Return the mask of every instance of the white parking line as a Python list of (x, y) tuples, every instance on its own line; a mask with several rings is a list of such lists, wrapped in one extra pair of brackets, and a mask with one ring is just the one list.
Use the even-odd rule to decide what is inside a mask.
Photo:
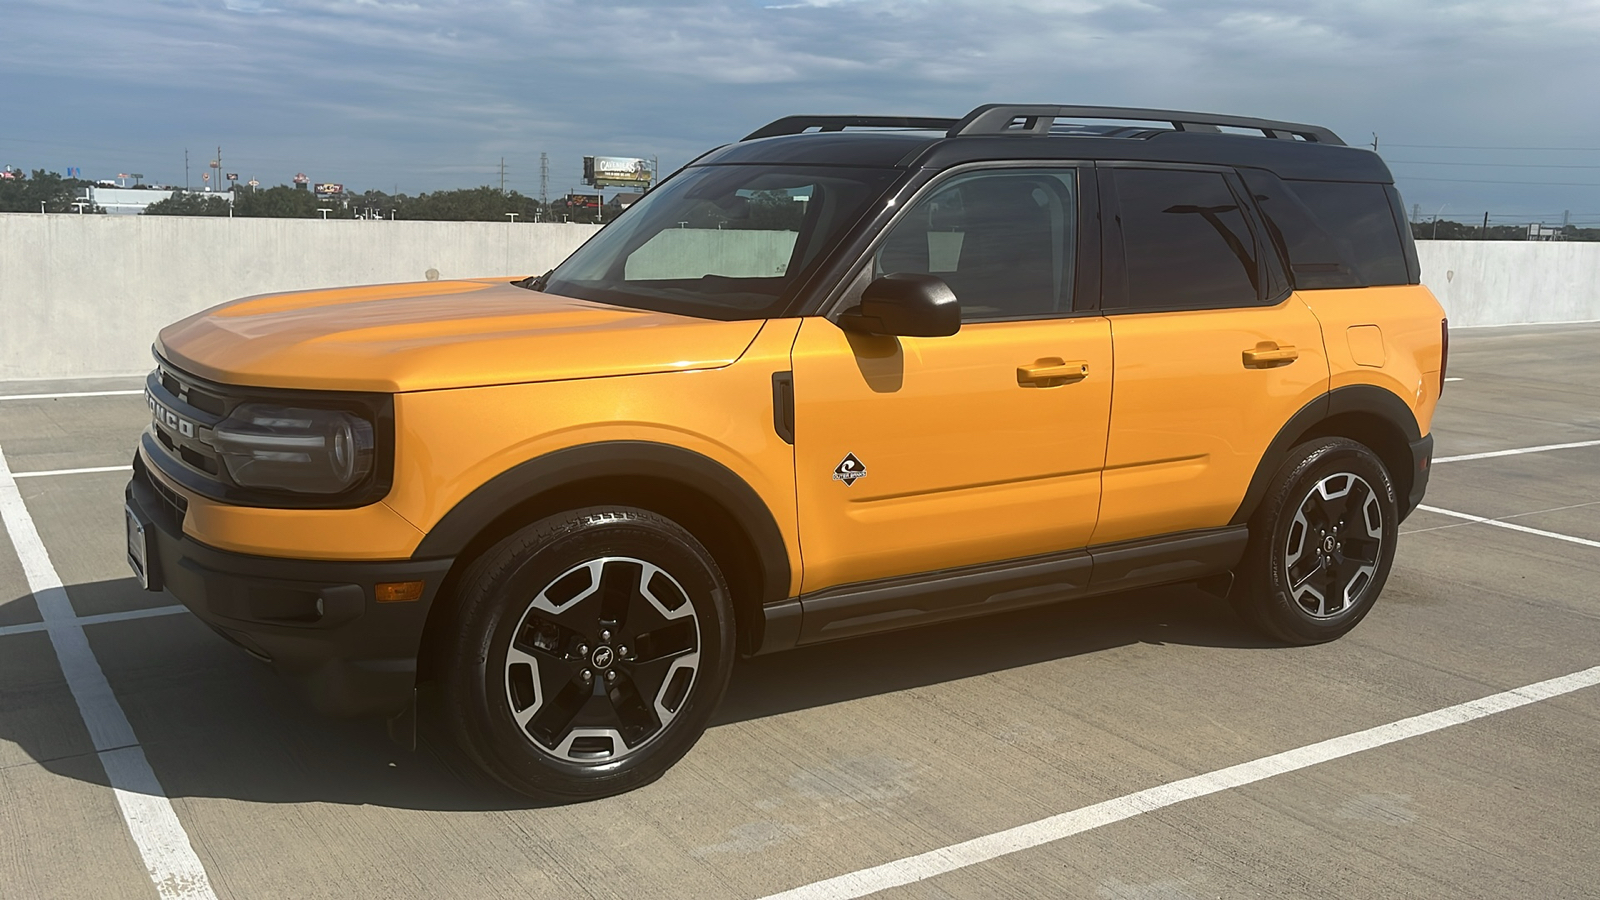
[(770, 895), (764, 900), (849, 900), (912, 883), (1036, 847), (1181, 803), (1455, 726), (1600, 684), (1600, 665), (1585, 670), (1192, 777), (1165, 784), (988, 835)]
[(1484, 459), (1577, 448), (1600, 446), (1600, 440), (1585, 441), (1536, 446), (1437, 458), (1432, 461), (1434, 465), (1448, 463)]
[(0, 449), (0, 520), (10, 537), (64, 675), (116, 797), (126, 825), (162, 900), (215, 900), (209, 878), (171, 804), (157, 780), (125, 714), (108, 683), (11, 474), (3, 453)]
[(131, 471), (131, 465), (119, 465), (115, 466), (108, 466), (68, 469), (46, 470), (12, 473), (12, 477), (16, 479), (43, 477)]
[(1488, 525), (1591, 547), (1600, 548), (1600, 542), (1578, 537), (1529, 527), (1505, 521), (1468, 514), (1420, 504), (1416, 509), (1428, 512), (1466, 520), (1475, 523)]
[(54, 399), (62, 399), (87, 397), (121, 396), (140, 395), (145, 392), (140, 388), (139, 390), (121, 390), (28, 394), (6, 395), (0, 395), (0, 401), (12, 401)]
[[(75, 617), (72, 622), (80, 626), (93, 625), (188, 613), (188, 609), (180, 604), (160, 607), (139, 609)], [(5, 626), (0, 626), (0, 636), (35, 632), (47, 630), (49, 626), (42, 622)]]

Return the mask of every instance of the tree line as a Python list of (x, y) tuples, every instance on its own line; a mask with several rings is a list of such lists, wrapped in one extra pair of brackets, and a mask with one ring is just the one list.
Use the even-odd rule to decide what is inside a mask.
[[(1480, 224), (1466, 223), (1444, 220), (1410, 223), (1415, 240), (1450, 240), (1523, 241), (1528, 240), (1528, 225), (1489, 225), (1486, 229)], [(1559, 230), (1566, 241), (1600, 241), (1600, 228), (1585, 228), (1569, 225)]]
[[(503, 192), (491, 186), (406, 195), (374, 191), (347, 194), (340, 198), (317, 197), (311, 190), (282, 185), (264, 189), (240, 188), (233, 193), (232, 216), (347, 219), (362, 218), (445, 221), (507, 221), (514, 212), (518, 221), (567, 221), (589, 223), (614, 218), (618, 211), (614, 205), (598, 211), (592, 205), (568, 204), (564, 197), (550, 202), (547, 210), (535, 199), (514, 191)], [(16, 171), (11, 178), (0, 178), (0, 212), (33, 212), (70, 213), (78, 210), (84, 190), (95, 183), (39, 169), (27, 175)], [(1528, 240), (1527, 225), (1488, 225), (1441, 220), (1410, 223), (1416, 240), (1468, 240), (1515, 241)], [(180, 191), (144, 209), (147, 215), (230, 216), (230, 203), (219, 193)], [(796, 216), (800, 207), (781, 198), (755, 197), (751, 208), (755, 216)], [(1600, 241), (1600, 229), (1566, 226), (1561, 233), (1567, 241)], [(82, 208), (85, 213), (104, 212), (93, 205)]]
[[(74, 204), (81, 195), (84, 188), (91, 186), (92, 182), (76, 178), (64, 178), (60, 174), (40, 169), (27, 176), (20, 172), (7, 172), (13, 177), (0, 179), (0, 212), (38, 212), (43, 211), (55, 213), (76, 212)], [(100, 212), (97, 208), (86, 212)]]
[[(360, 218), (449, 221), (507, 221), (514, 212), (518, 221), (568, 221), (593, 224), (601, 212), (607, 221), (619, 212), (615, 205), (597, 211), (593, 203), (567, 202), (565, 197), (552, 200), (545, 210), (538, 201), (513, 190), (504, 193), (493, 186), (412, 194), (371, 191), (347, 194), (341, 197), (319, 197), (308, 189), (282, 185), (263, 189), (238, 188), (233, 194), (231, 212), (233, 216), (349, 219)], [(8, 172), (12, 177), (0, 179), (0, 212), (36, 212), (65, 213), (78, 212), (85, 190), (96, 185), (92, 180), (66, 177), (40, 169), (30, 173)], [(144, 215), (230, 216), (230, 204), (224, 194), (181, 190), (145, 208)], [(85, 213), (105, 212), (92, 204), (82, 207)]]
[[(517, 221), (551, 221), (596, 222), (596, 211), (593, 206), (567, 205), (564, 199), (551, 202), (545, 211), (537, 200), (512, 190), (504, 193), (491, 186), (406, 195), (374, 191), (347, 194), (339, 197), (321, 197), (306, 189), (282, 185), (264, 189), (239, 189), (234, 192), (230, 214), (240, 217), (264, 217), (350, 219), (363, 218), (442, 221), (509, 221), (513, 212)], [(144, 209), (145, 215), (230, 216), (229, 199), (214, 193), (179, 192)], [(616, 211), (607, 209), (606, 219), (613, 218)]]

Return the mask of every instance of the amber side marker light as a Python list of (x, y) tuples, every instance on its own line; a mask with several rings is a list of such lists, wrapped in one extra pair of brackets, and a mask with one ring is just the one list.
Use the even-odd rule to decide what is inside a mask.
[(374, 586), (376, 602), (394, 602), (415, 601), (421, 598), (424, 587), (424, 581), (409, 581), (392, 583), (379, 583)]

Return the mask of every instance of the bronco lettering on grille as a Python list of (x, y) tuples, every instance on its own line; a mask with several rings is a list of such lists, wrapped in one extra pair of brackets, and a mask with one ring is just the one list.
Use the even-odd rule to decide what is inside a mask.
[(185, 437), (193, 439), (196, 435), (196, 426), (193, 422), (178, 415), (156, 400), (147, 388), (146, 395), (147, 403), (151, 410), (154, 422), (180, 434)]

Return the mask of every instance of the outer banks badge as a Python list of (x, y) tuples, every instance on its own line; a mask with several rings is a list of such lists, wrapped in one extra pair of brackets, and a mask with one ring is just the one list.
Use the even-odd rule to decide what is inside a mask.
[(853, 453), (849, 453), (833, 470), (833, 476), (834, 480), (842, 481), (847, 487), (852, 486), (856, 480), (865, 476), (867, 472), (863, 464)]

